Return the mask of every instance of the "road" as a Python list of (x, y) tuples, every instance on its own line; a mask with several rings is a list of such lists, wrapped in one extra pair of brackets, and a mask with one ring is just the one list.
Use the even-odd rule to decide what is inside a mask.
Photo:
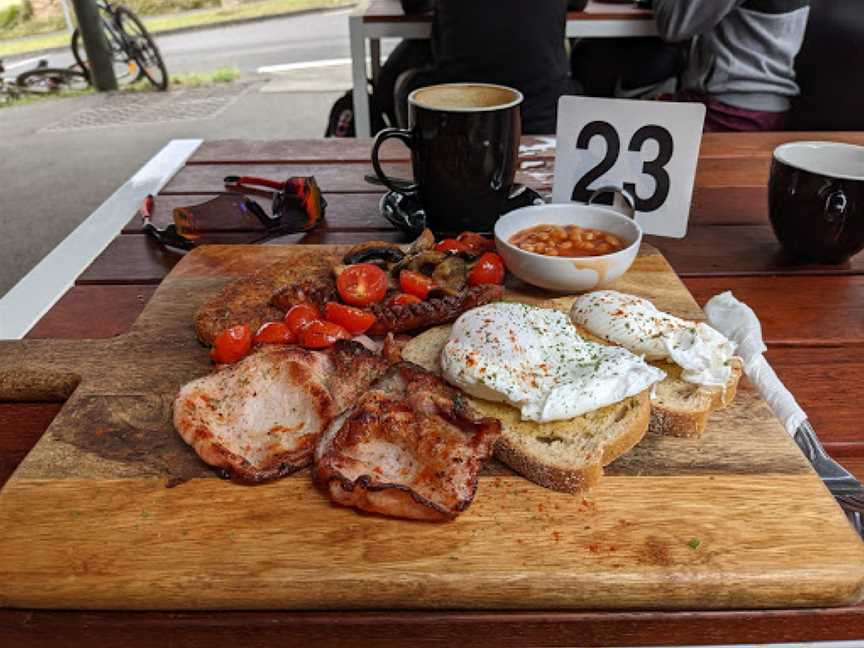
[[(203, 73), (226, 67), (236, 68), (243, 72), (254, 72), (262, 66), (350, 57), (349, 43), (348, 16), (351, 8), (270, 19), (235, 25), (219, 26), (193, 31), (157, 36), (156, 40), (171, 74)], [(53, 66), (71, 65), (73, 60), (70, 52), (49, 54), (49, 63)], [(11, 64), (24, 57), (8, 58)], [(384, 50), (389, 51), (390, 43), (385, 43)]]

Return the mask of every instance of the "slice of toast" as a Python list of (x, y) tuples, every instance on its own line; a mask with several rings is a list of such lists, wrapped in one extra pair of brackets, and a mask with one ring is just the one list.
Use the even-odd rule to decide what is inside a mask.
[[(521, 420), (519, 410), (505, 403), (496, 403), (468, 397), (472, 406), (485, 416), (495, 417), (501, 421), (502, 435), (495, 447), (495, 457), (525, 477), (545, 487), (566, 492), (575, 492), (586, 489), (597, 483), (603, 473), (603, 468), (637, 444), (647, 432), (650, 416), (649, 389), (640, 394), (569, 420), (541, 423)], [(402, 357), (440, 375), (440, 353), (450, 334), (451, 325), (431, 329), (411, 340), (402, 351)]]
[(701, 436), (712, 411), (726, 407), (734, 399), (742, 373), (742, 367), (739, 360), (733, 359), (732, 373), (724, 387), (712, 388), (700, 386), (681, 379), (682, 369), (677, 364), (665, 362), (652, 362), (651, 364), (662, 369), (667, 373), (667, 377), (656, 385), (651, 402), (651, 419), (649, 428), (651, 432), (671, 436), (692, 438)]
[[(742, 366), (739, 359), (732, 359), (732, 372), (728, 382), (723, 387), (709, 388), (685, 381), (681, 378), (682, 368), (675, 363), (664, 361), (649, 361), (649, 363), (665, 371), (667, 375), (664, 380), (656, 384), (651, 397), (651, 415), (649, 427), (650, 432), (663, 435), (688, 438), (695, 438), (701, 436), (712, 411), (725, 408), (734, 399), (742, 373)], [(613, 344), (594, 335), (581, 326), (576, 326), (582, 337), (602, 344)]]

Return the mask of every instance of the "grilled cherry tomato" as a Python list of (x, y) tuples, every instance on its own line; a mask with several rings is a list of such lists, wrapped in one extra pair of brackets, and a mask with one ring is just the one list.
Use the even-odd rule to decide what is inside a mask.
[(467, 248), (468, 252), (475, 255), (479, 255), (484, 252), (494, 251), (495, 245), (494, 241), (474, 232), (467, 231), (460, 234), (457, 238), (457, 242), (461, 243)]
[(303, 327), (310, 322), (316, 320), (320, 319), (320, 314), (318, 310), (310, 304), (303, 303), (291, 307), (286, 314), (283, 320), (294, 335), (298, 336)]
[(216, 363), (225, 364), (235, 363), (240, 360), (248, 354), (252, 346), (253, 338), (250, 328), (245, 324), (232, 327), (218, 334), (214, 340), (213, 347), (210, 352), (211, 359)]
[(499, 284), (503, 283), (505, 272), (505, 267), (503, 261), (500, 256), (492, 252), (485, 252), (477, 261), (471, 269), (468, 276), (468, 282), (470, 286), (486, 284)]
[(367, 263), (360, 263), (346, 267), (337, 278), (337, 290), (343, 301), (353, 306), (364, 306), (381, 301), (384, 297), (388, 288), (387, 276), (383, 270), (377, 266)]
[(375, 315), (370, 312), (351, 306), (349, 306), (335, 302), (328, 302), (325, 306), (325, 320), (339, 325), (346, 329), (351, 335), (359, 335), (364, 333), (375, 323), (376, 319)]
[(388, 305), (392, 306), (395, 305), (401, 305), (421, 303), (423, 301), (415, 295), (404, 293), (399, 293), (391, 297), (388, 301)]
[(283, 321), (272, 321), (264, 324), (259, 328), (255, 335), (253, 340), (255, 344), (292, 344), (296, 342), (296, 335), (291, 329), (288, 324)]
[(434, 248), (436, 251), (453, 254), (467, 252), (469, 251), (468, 246), (456, 239), (448, 238), (450, 239), (444, 239), (437, 243)]
[(344, 339), (350, 339), (351, 335), (345, 328), (337, 324), (331, 322), (320, 320), (315, 320), (307, 324), (302, 330), (300, 334), (301, 345), (308, 349), (320, 349), (332, 346), (337, 340)]
[(400, 286), (403, 292), (417, 297), (422, 300), (426, 299), (434, 285), (434, 281), (429, 277), (418, 272), (407, 270), (403, 270), (400, 274)]

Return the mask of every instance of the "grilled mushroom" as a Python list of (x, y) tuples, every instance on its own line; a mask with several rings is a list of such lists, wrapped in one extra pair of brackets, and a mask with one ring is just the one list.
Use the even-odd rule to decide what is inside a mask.
[(368, 263), (378, 263), (384, 265), (391, 263), (397, 263), (403, 260), (406, 255), (397, 245), (377, 245), (364, 247), (358, 246), (343, 257), (343, 264), (348, 265), (365, 262)]
[(440, 263), (442, 263), (447, 257), (445, 253), (432, 250), (407, 256), (393, 267), (391, 271), (395, 277), (403, 270), (410, 270), (427, 275), (431, 275)]
[(468, 266), (465, 260), (459, 256), (455, 255), (451, 255), (439, 263), (432, 274), (432, 278), (435, 282), (435, 289), (440, 291), (448, 295), (456, 295), (467, 286)]

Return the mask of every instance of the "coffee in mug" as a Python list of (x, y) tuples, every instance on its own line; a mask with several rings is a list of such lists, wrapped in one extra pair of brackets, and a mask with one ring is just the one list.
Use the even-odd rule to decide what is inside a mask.
[(864, 147), (834, 142), (794, 142), (779, 146), (774, 152), (769, 183), (769, 215), (774, 232), (785, 249), (798, 256), (822, 263), (841, 263), (864, 248)]
[[(406, 129), (388, 128), (377, 135), (372, 152), (372, 163), (378, 177), (392, 192), (416, 194), (425, 211), (427, 226), (436, 232), (459, 232), (465, 230), (490, 232), (498, 218), (505, 210), (514, 183), (521, 132), (520, 105), (524, 96), (517, 90), (503, 86), (477, 83), (460, 83), (429, 86), (414, 91), (408, 96), (410, 128)], [(400, 139), (411, 151), (414, 182), (407, 186), (394, 182), (383, 172), (379, 159), (379, 147), (389, 138)]]

